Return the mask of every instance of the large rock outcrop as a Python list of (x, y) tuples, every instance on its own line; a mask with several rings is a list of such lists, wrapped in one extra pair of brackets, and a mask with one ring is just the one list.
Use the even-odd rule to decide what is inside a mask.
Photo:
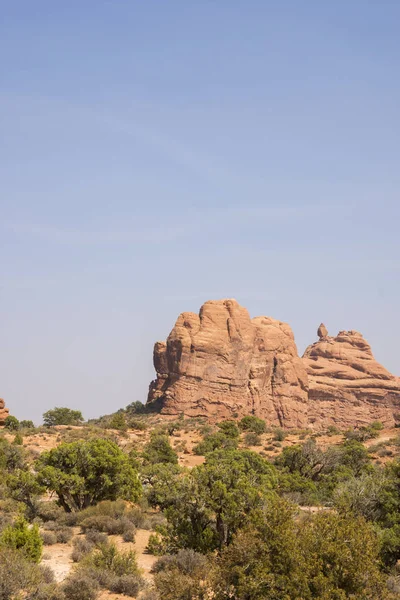
[(157, 342), (154, 349), (154, 363), (158, 377), (150, 386), (148, 404), (159, 405), (162, 413), (223, 418), (235, 415), (253, 414), (266, 419), (269, 423), (289, 427), (302, 427), (308, 424), (308, 380), (305, 367), (298, 355), (292, 331), (289, 325), (268, 317), (250, 318), (248, 311), (233, 300), (207, 301), (201, 308), (199, 315), (192, 313), (181, 313), (166, 342)]
[(211, 417), (218, 419), (253, 414), (265, 419), (271, 424), (292, 428), (307, 427), (322, 429), (329, 425), (335, 425), (340, 428), (357, 427), (379, 420), (389, 427), (400, 423), (400, 379), (392, 375), (374, 359), (370, 346), (360, 334), (354, 331), (342, 331), (335, 337), (330, 337), (324, 323), (318, 329), (319, 340), (307, 348), (302, 359), (298, 355), (291, 328), (286, 324), (268, 317), (250, 318), (249, 313), (234, 300), (208, 301), (201, 308), (200, 313), (181, 313), (166, 342), (157, 342), (154, 349), (154, 363), (158, 377), (150, 385), (148, 405), (159, 408), (164, 414)]
[(374, 359), (370, 346), (360, 333), (353, 331), (342, 331), (335, 337), (328, 337), (328, 331), (319, 332), (320, 340), (308, 347), (304, 353), (303, 360), (308, 372), (309, 388), (309, 420), (311, 424), (326, 426), (332, 424), (340, 428), (361, 426), (378, 420), (390, 428), (400, 421), (400, 379), (392, 375)]
[(3, 425), (5, 421), (9, 414), (9, 410), (6, 408), (4, 400), (0, 398), (0, 425)]

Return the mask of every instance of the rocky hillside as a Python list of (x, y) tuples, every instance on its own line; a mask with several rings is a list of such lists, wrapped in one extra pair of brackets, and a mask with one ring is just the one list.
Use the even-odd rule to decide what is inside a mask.
[(400, 421), (400, 380), (377, 363), (368, 344), (360, 334), (354, 331), (340, 332), (337, 337), (330, 337), (323, 323), (318, 329), (319, 341), (307, 348), (303, 358), (299, 357), (290, 325), (267, 317), (250, 318), (248, 311), (233, 300), (207, 301), (201, 308), (199, 313), (181, 313), (166, 342), (156, 342), (154, 350), (154, 361), (157, 377), (151, 384), (147, 403), (165, 414), (223, 418), (253, 414), (267, 420), (270, 424), (293, 428), (312, 426), (316, 430), (333, 424), (342, 427), (360, 426), (377, 419), (390, 428)]

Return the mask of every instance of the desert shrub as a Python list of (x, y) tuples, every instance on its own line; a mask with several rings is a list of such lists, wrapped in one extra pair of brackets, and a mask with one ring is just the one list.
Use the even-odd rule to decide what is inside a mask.
[(45, 522), (49, 522), (50, 521), (54, 522), (63, 520), (65, 513), (61, 507), (57, 505), (57, 503), (53, 501), (49, 502), (45, 501), (40, 503), (38, 507), (38, 515), (41, 520)]
[(95, 545), (94, 543), (87, 539), (82, 537), (78, 537), (73, 540), (73, 550), (71, 556), (73, 562), (79, 562), (88, 554), (94, 549)]
[(23, 444), (23, 438), (20, 432), (18, 431), (16, 434), (12, 443), (15, 445), (22, 446)]
[(63, 590), (58, 584), (54, 583), (41, 583), (32, 593), (26, 596), (25, 600), (68, 600), (65, 596)]
[(208, 575), (208, 562), (205, 556), (189, 550), (181, 550), (177, 555), (169, 556), (158, 560), (154, 568), (155, 576), (154, 578), (156, 587), (160, 595), (163, 600), (183, 600), (191, 598), (207, 598), (202, 593), (203, 582), (205, 581)]
[(96, 516), (88, 517), (82, 521), (81, 521), (80, 525), (83, 532), (85, 533), (90, 530), (107, 533), (109, 535), (116, 535), (122, 533), (122, 528), (121, 521), (117, 519), (107, 516), (100, 516)]
[(35, 426), (32, 420), (21, 420), (20, 423), (20, 428), (23, 429), (35, 429)]
[(239, 428), (243, 431), (248, 431), (253, 432), (260, 435), (266, 431), (266, 425), (265, 421), (253, 415), (247, 415), (240, 420), (239, 424)]
[(230, 438), (235, 439), (239, 437), (239, 430), (235, 421), (226, 420), (228, 421), (223, 421), (219, 423), (217, 423), (217, 427), (220, 429), (223, 434)]
[(287, 435), (287, 432), (280, 428), (276, 428), (274, 431), (273, 438), (275, 441), (280, 442), (284, 441)]
[(126, 406), (125, 410), (128, 415), (137, 414), (143, 414), (147, 412), (146, 407), (142, 402), (139, 401), (135, 401)]
[(156, 533), (152, 533), (149, 537), (147, 548), (148, 553), (155, 556), (161, 556), (165, 553), (167, 548), (166, 543), (160, 534)]
[(127, 424), (126, 417), (125, 419), (125, 414), (121, 412), (118, 412), (113, 414), (107, 426), (111, 429), (115, 429), (121, 431), (126, 431), (128, 427)]
[(46, 427), (52, 427), (58, 425), (80, 425), (84, 420), (81, 411), (75, 410), (70, 409), (65, 407), (56, 407), (55, 409), (49, 410), (43, 414), (43, 422)]
[(53, 545), (57, 543), (57, 537), (55, 533), (51, 531), (44, 531), (40, 533), (43, 541), (43, 544), (47, 546), (49, 545)]
[(173, 464), (178, 464), (178, 458), (176, 453), (172, 447), (167, 436), (159, 433), (153, 433), (149, 442), (145, 446), (143, 452), (143, 459), (145, 464), (164, 464), (168, 463)]
[(75, 573), (67, 579), (63, 587), (65, 595), (68, 600), (96, 600), (99, 591), (99, 587), (96, 581), (84, 574), (79, 572)]
[(16, 431), (18, 430), (20, 425), (19, 420), (14, 416), (10, 415), (5, 419), (4, 423), (4, 427), (9, 430), (12, 431)]
[(125, 530), (122, 535), (123, 541), (128, 543), (129, 542), (133, 543), (135, 541), (135, 537), (136, 531), (133, 525), (132, 526), (132, 527)]
[(34, 591), (45, 579), (43, 570), (37, 565), (32, 562), (20, 551), (9, 548), (0, 547), (0, 600), (13, 600), (21, 597), (19, 594), (23, 589), (26, 595)]
[(128, 508), (127, 503), (123, 500), (119, 499), (114, 501), (106, 500), (100, 502), (93, 506), (88, 507), (80, 512), (78, 516), (78, 523), (88, 517), (97, 516), (106, 516), (111, 517), (117, 519), (123, 516), (127, 512)]
[(117, 577), (113, 580), (110, 586), (110, 591), (118, 594), (122, 594), (131, 597), (136, 597), (142, 585), (142, 580), (140, 576), (136, 575), (129, 574)]
[(236, 449), (238, 444), (238, 440), (228, 437), (221, 432), (217, 432), (205, 436), (203, 440), (193, 447), (193, 452), (197, 455), (205, 455), (218, 449)]
[(96, 546), (98, 546), (107, 542), (107, 535), (103, 533), (94, 530), (90, 530), (86, 532), (85, 537), (86, 540)]
[(68, 527), (63, 526), (56, 529), (54, 532), (56, 536), (58, 544), (59, 543), (64, 544), (68, 543), (71, 539), (73, 535), (73, 531)]
[(143, 527), (143, 523), (146, 521), (146, 517), (143, 512), (139, 507), (134, 507), (132, 508), (126, 512), (126, 516), (133, 525), (137, 528), (141, 528)]
[(148, 429), (148, 424), (144, 420), (132, 418), (128, 420), (128, 424), (131, 429), (139, 431), (144, 431)]
[(38, 526), (34, 525), (30, 528), (23, 517), (18, 517), (14, 523), (6, 527), (2, 532), (0, 536), (0, 547), (2, 547), (21, 551), (30, 561), (39, 562), (42, 552), (43, 542), (39, 532)]
[(157, 573), (161, 571), (168, 570), (175, 568), (179, 569), (182, 573), (190, 574), (196, 571), (203, 571), (207, 566), (208, 562), (206, 556), (191, 549), (183, 549), (172, 555), (167, 555), (158, 559), (152, 568), (152, 573)]
[(326, 432), (328, 436), (331, 436), (340, 434), (340, 430), (335, 426), (333, 425), (331, 425), (327, 427), (327, 431)]
[(13, 473), (18, 470), (27, 470), (27, 461), (26, 463), (27, 454), (25, 450), (21, 447), (17, 445), (9, 444), (7, 440), (0, 438), (0, 471), (3, 470), (9, 473)]
[(262, 444), (261, 437), (257, 434), (253, 432), (249, 431), (245, 433), (244, 438), (244, 442), (246, 446), (258, 446)]
[(95, 581), (97, 581), (100, 586), (113, 591), (122, 590), (118, 593), (130, 593), (134, 590), (135, 596), (142, 585), (142, 579), (137, 565), (135, 553), (131, 552), (119, 552), (114, 544), (107, 543), (100, 546), (94, 550), (81, 561), (78, 572)]
[(140, 497), (141, 487), (137, 473), (130, 463), (129, 459), (115, 443), (104, 439), (92, 439), (87, 441), (79, 441), (68, 444), (64, 443), (48, 452), (43, 453), (39, 459), (37, 465), (39, 482), (49, 490), (56, 493), (60, 504), (66, 512), (70, 512), (82, 509), (95, 504), (102, 500), (114, 500), (118, 497), (134, 501)]
[(138, 597), (138, 600), (161, 600), (158, 591), (153, 587), (148, 587), (141, 592)]

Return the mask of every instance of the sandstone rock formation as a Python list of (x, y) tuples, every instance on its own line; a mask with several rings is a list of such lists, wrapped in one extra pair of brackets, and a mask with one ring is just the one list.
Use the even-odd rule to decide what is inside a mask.
[(306, 370), (298, 354), (291, 328), (286, 324), (268, 317), (259, 317), (251, 319), (247, 311), (234, 300), (208, 301), (201, 308), (199, 315), (192, 313), (181, 313), (166, 342), (157, 342), (154, 349), (154, 363), (158, 377), (150, 386), (148, 404), (158, 404), (163, 413), (222, 418), (238, 415), (253, 414), (266, 419), (269, 423), (289, 427), (302, 427), (307, 425), (308, 393), (308, 380)]
[(335, 425), (340, 428), (363, 426), (377, 420), (389, 427), (394, 426), (396, 422), (400, 422), (400, 379), (392, 375), (374, 359), (370, 346), (360, 333), (353, 331), (342, 331), (335, 337), (322, 336), (320, 340), (308, 347), (304, 353), (303, 360), (308, 372), (309, 388), (309, 422), (318, 426)]
[(157, 342), (154, 349), (154, 363), (158, 377), (150, 385), (148, 405), (160, 409), (162, 413), (171, 415), (204, 416), (217, 419), (253, 414), (266, 419), (269, 424), (287, 427), (307, 427), (322, 429), (329, 425), (335, 425), (341, 429), (366, 425), (378, 419), (388, 427), (400, 423), (400, 379), (392, 375), (374, 359), (370, 346), (360, 334), (354, 331), (341, 331), (337, 337), (330, 337), (323, 322), (318, 329), (319, 340), (307, 348), (301, 360), (298, 355), (291, 328), (286, 324), (268, 317), (258, 317), (251, 319), (247, 311), (234, 300), (208, 301), (201, 308), (200, 313), (181, 313), (166, 342)]
[(4, 424), (5, 419), (6, 419), (9, 414), (9, 410), (5, 407), (5, 403), (3, 399), (0, 398), (0, 425)]

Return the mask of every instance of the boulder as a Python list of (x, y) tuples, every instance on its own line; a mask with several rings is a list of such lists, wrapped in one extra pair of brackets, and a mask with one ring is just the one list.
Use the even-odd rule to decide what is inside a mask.
[(400, 421), (400, 379), (391, 374), (375, 360), (368, 342), (356, 331), (340, 331), (336, 337), (321, 336), (319, 328), (318, 333), (320, 340), (309, 346), (304, 353), (303, 360), (308, 373), (309, 389), (309, 422), (317, 428), (334, 425), (341, 429), (366, 425), (374, 421), (381, 421), (386, 427), (392, 427)]
[(0, 398), (0, 425), (3, 425), (5, 421), (9, 414), (9, 410), (6, 408), (4, 400)]
[(264, 418), (271, 424), (287, 427), (305, 427), (308, 422), (308, 379), (305, 365), (299, 357), (291, 328), (287, 324), (268, 317), (250, 318), (248, 311), (233, 300), (207, 301), (201, 308), (199, 314), (187, 312), (180, 315), (166, 342), (156, 342), (154, 349), (154, 364), (158, 377), (151, 383), (147, 404), (159, 408), (163, 414), (184, 414), (189, 417), (202, 416), (220, 419), (251, 414)]

